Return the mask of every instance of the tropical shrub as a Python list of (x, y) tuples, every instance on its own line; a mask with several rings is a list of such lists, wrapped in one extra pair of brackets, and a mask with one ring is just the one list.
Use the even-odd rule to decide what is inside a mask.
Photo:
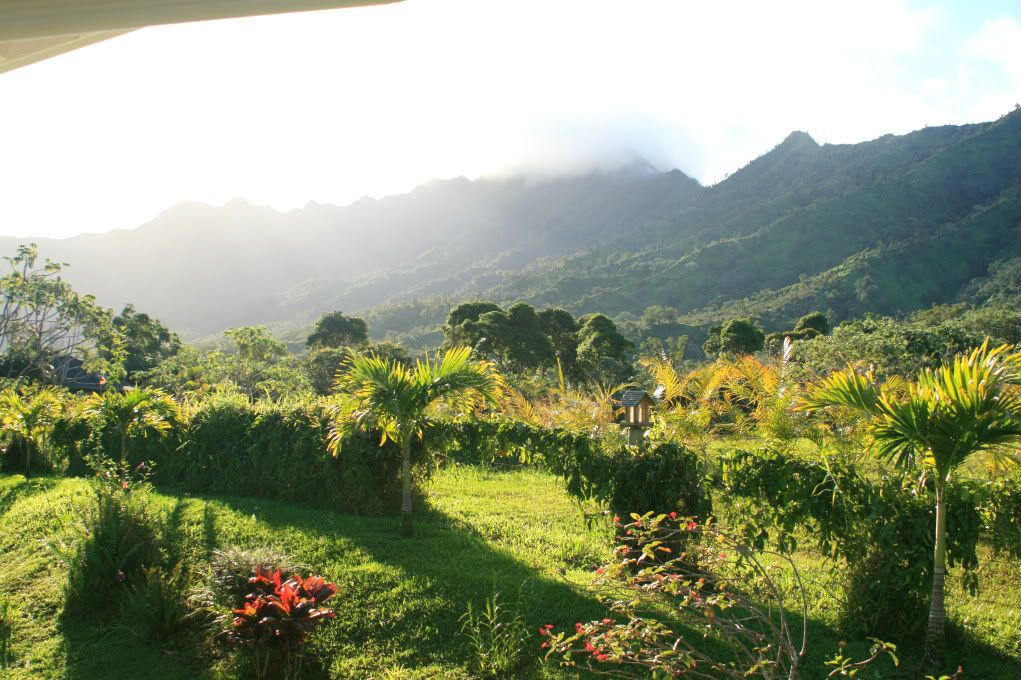
[[(574, 631), (557, 631), (551, 623), (538, 628), (547, 661), (558, 658), (562, 666), (583, 666), (595, 674), (616, 677), (641, 677), (760, 678), (771, 680), (800, 677), (800, 664), (809, 645), (806, 595), (796, 565), (787, 555), (757, 548), (712, 523), (672, 513), (666, 514), (632, 514), (631, 521), (621, 525), (613, 560), (595, 570), (590, 589), (608, 609), (608, 616), (599, 620), (576, 623)], [(861, 669), (889, 656), (896, 666), (895, 645), (876, 640), (869, 657), (856, 661), (840, 652), (827, 663), (835, 668), (826, 677), (853, 676)], [(673, 550), (672, 545), (684, 545), (683, 551)]]
[(230, 644), (240, 646), (250, 651), (256, 677), (260, 679), (276, 676), (286, 680), (292, 680), (300, 676), (304, 656), (303, 649), (308, 635), (323, 623), (336, 617), (335, 612), (321, 605), (337, 592), (337, 585), (325, 582), (322, 577), (310, 575), (304, 579), (297, 575), (285, 577), (280, 570), (269, 572), (256, 567), (255, 574), (250, 580), (251, 588), (241, 607), (233, 610), (234, 616), (226, 641)]
[(105, 429), (113, 433), (116, 443), (108, 447), (117, 451), (122, 464), (128, 462), (128, 445), (138, 439), (153, 436), (160, 439), (168, 433), (177, 414), (177, 407), (174, 401), (160, 390), (134, 387), (126, 390), (109, 389), (100, 395), (96, 395), (90, 400), (89, 415), (101, 421)]
[(0, 392), (0, 421), (8, 442), (5, 455), (5, 467), (9, 469), (13, 467), (13, 448), (20, 448), (22, 454), (23, 470), (27, 475), (32, 470), (34, 458), (41, 467), (52, 469), (52, 461), (47, 458), (47, 448), (57, 419), (61, 411), (63, 393), (58, 389), (49, 387), (16, 389), (11, 386)]

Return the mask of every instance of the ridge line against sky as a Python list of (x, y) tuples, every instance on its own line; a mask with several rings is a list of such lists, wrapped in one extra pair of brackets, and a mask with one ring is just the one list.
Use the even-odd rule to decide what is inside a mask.
[(177, 202), (192, 200), (219, 206), (237, 196), (284, 211), (314, 202), (346, 205), (362, 196), (402, 194), (432, 178), (557, 174), (608, 169), (639, 156), (661, 169), (677, 168), (709, 186), (772, 148), (794, 130), (804, 130), (820, 143), (853, 143), (928, 126), (995, 120), (1021, 100), (1021, 8), (1015, 0), (977, 3), (876, 1), (844, 4), (793, 1), (777, 11), (760, 3), (717, 3), (705, 8), (662, 0), (637, 2), (408, 0), (396, 5), (148, 28), (0, 76), (0, 234), (58, 237), (138, 226)]

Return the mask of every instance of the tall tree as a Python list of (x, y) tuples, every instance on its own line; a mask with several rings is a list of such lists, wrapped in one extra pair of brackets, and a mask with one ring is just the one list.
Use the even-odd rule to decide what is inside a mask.
[(48, 383), (62, 383), (70, 370), (95, 371), (117, 380), (122, 376), (124, 355), (123, 337), (112, 324), (111, 312), (98, 306), (92, 296), (78, 294), (60, 275), (66, 265), (48, 260), (39, 266), (37, 246), (33, 244), (20, 246), (15, 257), (5, 257), (12, 271), (0, 279), (0, 371), (8, 378), (30, 377)]
[(714, 357), (724, 354), (742, 355), (751, 354), (762, 349), (765, 343), (765, 332), (750, 319), (732, 319), (719, 326), (713, 326), (709, 331), (709, 336), (702, 348), (708, 357)]
[(335, 456), (340, 454), (344, 437), (353, 427), (371, 427), (382, 432), (382, 444), (391, 439), (400, 445), (402, 460), (402, 486), (401, 531), (404, 536), (412, 536), (411, 445), (414, 438), (421, 438), (429, 423), (430, 406), (444, 401), (454, 411), (471, 412), (485, 403), (495, 403), (503, 383), (494, 365), (488, 361), (472, 359), (470, 347), (449, 348), (441, 357), (438, 353), (434, 360), (426, 359), (409, 366), (392, 359), (369, 355), (353, 355), (346, 370), (338, 375), (336, 391), (350, 395), (347, 407), (336, 410), (329, 437), (329, 446)]
[(822, 335), (828, 334), (830, 329), (829, 323), (826, 317), (822, 312), (816, 311), (803, 316), (795, 323), (794, 330), (795, 333), (809, 330), (813, 330)]
[(579, 324), (570, 312), (562, 308), (545, 308), (537, 313), (540, 328), (549, 340), (555, 352), (565, 369), (572, 371), (577, 361)]
[(934, 662), (942, 648), (946, 616), (944, 586), (946, 566), (946, 535), (947, 529), (946, 488), (956, 470), (972, 455), (985, 451), (1004, 455), (1021, 442), (1021, 355), (1006, 345), (991, 349), (984, 344), (969, 354), (958, 355), (949, 365), (921, 371), (915, 382), (905, 385), (900, 380), (895, 388), (878, 385), (870, 372), (862, 375), (850, 368), (829, 375), (810, 390), (802, 405), (806, 409), (840, 406), (859, 410), (870, 417), (870, 433), (879, 456), (901, 467), (918, 467), (924, 481), (932, 481), (936, 505), (932, 591), (925, 646), (926, 660)]
[(164, 360), (180, 351), (181, 343), (177, 335), (169, 330), (162, 322), (144, 313), (138, 313), (132, 304), (125, 306), (119, 315), (113, 318), (112, 325), (123, 334), (124, 338), (126, 355), (124, 368), (129, 376), (133, 376), (137, 372), (150, 370)]
[(323, 315), (316, 323), (306, 342), (306, 346), (310, 347), (315, 346), (334, 347), (362, 345), (368, 341), (368, 332), (365, 320), (357, 317), (350, 317), (339, 311), (335, 311)]
[(447, 320), (443, 327), (444, 335), (444, 345), (449, 347), (465, 345), (474, 347), (477, 343), (477, 338), (473, 339), (474, 327), (470, 324), (478, 321), (482, 315), (491, 312), (503, 312), (502, 308), (497, 304), (487, 301), (471, 301), (462, 303), (450, 310)]

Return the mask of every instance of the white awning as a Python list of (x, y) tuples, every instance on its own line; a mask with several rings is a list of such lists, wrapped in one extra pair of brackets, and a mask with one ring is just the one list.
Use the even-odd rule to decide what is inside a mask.
[(0, 0), (0, 73), (35, 62), (146, 26), (280, 13), (384, 4), (400, 0)]

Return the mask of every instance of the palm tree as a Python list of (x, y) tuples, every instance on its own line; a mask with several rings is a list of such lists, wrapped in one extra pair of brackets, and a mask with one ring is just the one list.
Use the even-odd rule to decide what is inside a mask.
[(954, 472), (972, 455), (984, 451), (997, 455), (1007, 454), (1008, 447), (1021, 441), (1021, 389), (1021, 353), (1006, 345), (991, 349), (985, 344), (968, 354), (957, 355), (951, 363), (935, 370), (923, 369), (914, 383), (898, 380), (877, 386), (871, 373), (860, 374), (850, 368), (832, 374), (812, 387), (800, 407), (807, 409), (835, 406), (851, 407), (870, 416), (869, 431), (879, 456), (901, 467), (917, 466), (924, 480), (931, 478), (936, 498), (936, 518), (933, 580), (925, 648), (926, 660), (931, 663), (941, 650), (945, 624), (944, 587), (946, 560), (946, 522), (945, 489)]
[(90, 416), (98, 418), (114, 429), (119, 438), (120, 445), (119, 460), (122, 467), (126, 462), (128, 442), (130, 438), (152, 434), (162, 438), (169, 431), (172, 419), (176, 416), (178, 410), (174, 400), (160, 390), (134, 387), (126, 390), (109, 389), (101, 395), (95, 395), (87, 412)]
[(352, 427), (375, 428), (382, 432), (381, 446), (391, 439), (400, 445), (402, 458), (402, 488), (401, 531), (406, 537), (412, 534), (411, 462), (410, 449), (413, 438), (420, 438), (428, 424), (430, 407), (442, 403), (459, 412), (470, 412), (485, 403), (494, 403), (502, 387), (502, 380), (492, 362), (472, 359), (470, 347), (451, 348), (431, 361), (428, 357), (409, 366), (389, 358), (381, 358), (374, 355), (353, 355), (336, 378), (337, 392), (349, 394), (348, 407), (335, 410), (329, 437), (329, 446), (334, 456), (339, 455), (343, 439)]
[(8, 388), (0, 392), (0, 419), (4, 429), (14, 434), (24, 448), (25, 460), (25, 473), (29, 475), (31, 468), (31, 457), (33, 449), (41, 453), (53, 430), (55, 422), (61, 411), (62, 403), (60, 391), (51, 387), (45, 387), (35, 391), (18, 391), (13, 388)]

